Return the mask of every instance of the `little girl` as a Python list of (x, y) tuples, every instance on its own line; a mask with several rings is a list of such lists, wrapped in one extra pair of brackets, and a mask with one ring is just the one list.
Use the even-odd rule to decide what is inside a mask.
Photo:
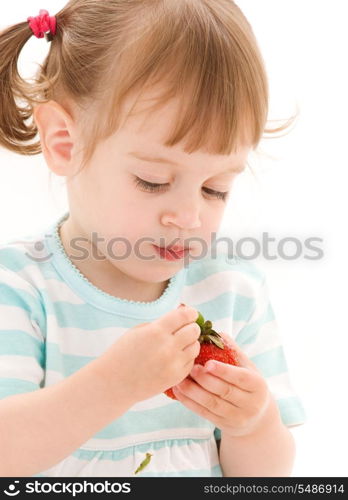
[[(27, 156), (42, 152), (50, 170), (67, 180), (69, 210), (42, 233), (17, 241), (3, 242), (0, 248), (0, 476), (133, 476), (145, 457), (151, 458), (136, 476), (290, 476), (295, 454), (294, 440), (288, 428), (305, 422), (302, 405), (291, 385), (282, 344), (268, 296), (265, 278), (255, 265), (225, 253), (210, 254), (211, 237), (218, 230), (234, 180), (245, 167), (249, 152), (257, 147), (265, 130), (268, 111), (268, 87), (263, 61), (250, 24), (232, 0), (72, 0), (54, 17), (45, 10), (4, 30), (0, 35), (0, 141), (3, 147)], [(199, 350), (198, 310), (239, 352), (240, 367), (217, 362), (192, 369)], [(18, 73), (17, 64), (21, 49), (33, 34), (50, 42), (49, 52), (34, 81), (24, 81)], [(163, 391), (173, 386), (176, 400), (169, 398)]]

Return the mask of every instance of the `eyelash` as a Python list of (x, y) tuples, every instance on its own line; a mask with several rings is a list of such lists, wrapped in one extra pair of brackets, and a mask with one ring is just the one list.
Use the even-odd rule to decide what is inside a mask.
[[(143, 180), (136, 176), (135, 181), (136, 185), (145, 188), (147, 191), (154, 192), (160, 191), (161, 187), (168, 185), (166, 184), (157, 184), (148, 182)], [(222, 199), (220, 200), (225, 201), (228, 195), (228, 192), (221, 192), (209, 189), (210, 188), (203, 188), (210, 192), (206, 193), (214, 196), (218, 199)]]

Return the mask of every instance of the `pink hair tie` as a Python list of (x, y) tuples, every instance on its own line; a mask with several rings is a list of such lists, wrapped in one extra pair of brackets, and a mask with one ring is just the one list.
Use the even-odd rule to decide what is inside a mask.
[(43, 38), (48, 31), (48, 33), (46, 36), (47, 41), (51, 41), (56, 33), (57, 22), (55, 16), (50, 17), (48, 10), (41, 9), (39, 15), (35, 17), (28, 17), (27, 21), (28, 21), (30, 27), (34, 35), (38, 38)]

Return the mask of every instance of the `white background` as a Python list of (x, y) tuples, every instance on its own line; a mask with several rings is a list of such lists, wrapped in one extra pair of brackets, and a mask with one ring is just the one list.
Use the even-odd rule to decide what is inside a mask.
[[(300, 115), (295, 127), (284, 137), (263, 140), (260, 145), (262, 155), (252, 154), (249, 160), (257, 178), (247, 172), (238, 180), (223, 222), (223, 231), (233, 237), (252, 236), (261, 241), (262, 233), (266, 232), (277, 241), (270, 245), (270, 253), (275, 253), (277, 243), (281, 238), (294, 237), (303, 243), (306, 238), (314, 237), (323, 238), (324, 259), (314, 261), (301, 258), (293, 260), (259, 258), (255, 263), (266, 271), (274, 310), (280, 327), (293, 383), (304, 405), (308, 419), (306, 424), (292, 429), (297, 443), (297, 455), (293, 476), (348, 476), (347, 444), (347, 381), (348, 330), (345, 318), (347, 311), (347, 215), (348, 165), (346, 148), (348, 107), (347, 88), (348, 9), (346, 0), (238, 0), (238, 4), (252, 25), (266, 63), (271, 91), (270, 120), (285, 119), (300, 108)], [(22, 237), (47, 226), (67, 209), (63, 178), (53, 177), (52, 187), (43, 156), (23, 157), (0, 148), (0, 242)], [(27, 2), (16, 0), (1, 8), (1, 28), (38, 14), (40, 8), (47, 8), (53, 16), (66, 2), (50, 0)], [(37, 63), (42, 62), (50, 44), (32, 37), (21, 54), (22, 76), (31, 76)], [(295, 250), (290, 244), (286, 251), (290, 256)], [(279, 122), (269, 122), (274, 127)]]

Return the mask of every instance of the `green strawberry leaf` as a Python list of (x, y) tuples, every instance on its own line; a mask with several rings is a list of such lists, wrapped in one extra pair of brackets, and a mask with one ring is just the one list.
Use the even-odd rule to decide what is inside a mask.
[(199, 315), (197, 319), (196, 318), (196, 322), (201, 328), (201, 329), (203, 328), (205, 321), (201, 313), (198, 310), (199, 314)]
[(201, 334), (198, 340), (202, 345), (204, 342), (209, 343), (214, 343), (218, 348), (224, 349), (224, 344), (220, 335), (216, 331), (212, 329), (212, 322), (209, 320), (205, 321), (201, 313), (198, 311), (199, 315), (196, 322), (200, 326), (201, 330)]
[(224, 345), (222, 341), (221, 342), (220, 337), (217, 337), (213, 335), (208, 335), (209, 340), (210, 340), (218, 347), (222, 349), (224, 349)]

